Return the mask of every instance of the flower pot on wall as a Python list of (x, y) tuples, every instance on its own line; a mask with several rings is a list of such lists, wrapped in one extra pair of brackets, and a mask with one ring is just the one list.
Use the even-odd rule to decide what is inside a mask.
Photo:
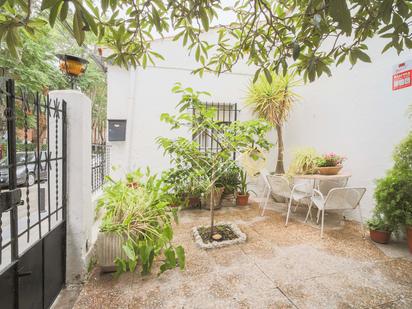
[(119, 236), (118, 234), (112, 233), (100, 232), (98, 236), (97, 245), (97, 262), (103, 272), (112, 272), (116, 270), (116, 266), (114, 262), (116, 258), (124, 258), (125, 260), (126, 256), (122, 248), (123, 241), (123, 237)]
[(244, 195), (238, 194), (236, 196), (236, 205), (240, 206), (244, 206), (248, 205), (249, 195), (249, 194)]
[(386, 231), (374, 230), (370, 230), (370, 236), (371, 240), (377, 243), (386, 244), (389, 242), (391, 234), (391, 232)]
[(340, 165), (336, 165), (338, 166), (324, 167), (318, 167), (318, 170), (319, 174), (324, 175), (337, 175), (342, 168), (344, 166)]
[(410, 253), (412, 253), (412, 226), (407, 226), (406, 231), (407, 237), (407, 241)]

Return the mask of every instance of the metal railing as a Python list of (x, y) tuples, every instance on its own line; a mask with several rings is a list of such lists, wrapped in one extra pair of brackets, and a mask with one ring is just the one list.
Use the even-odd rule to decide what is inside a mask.
[(92, 187), (92, 192), (94, 192), (101, 188), (105, 182), (105, 176), (109, 175), (110, 167), (110, 146), (105, 144), (92, 144), (92, 150), (91, 167), (92, 175), (91, 179)]

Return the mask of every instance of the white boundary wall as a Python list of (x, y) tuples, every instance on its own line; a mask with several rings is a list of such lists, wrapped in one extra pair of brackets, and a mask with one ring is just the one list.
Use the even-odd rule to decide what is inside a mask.
[[(332, 70), (333, 76), (329, 78), (325, 76), (314, 82), (295, 89), (301, 96), (301, 100), (294, 108), (284, 130), (286, 167), (290, 161), (296, 147), (313, 146), (321, 153), (332, 151), (346, 156), (345, 169), (353, 175), (348, 185), (367, 187), (367, 192), (362, 205), (367, 217), (374, 205), (373, 196), (374, 182), (376, 178), (381, 177), (392, 164), (391, 155), (394, 147), (408, 132), (410, 125), (405, 112), (411, 102), (412, 87), (394, 92), (391, 89), (392, 66), (407, 60), (411, 56), (405, 53), (399, 56), (393, 51), (380, 55), (385, 42), (377, 38), (368, 42), (372, 64), (358, 63), (352, 70), (347, 62)], [(165, 39), (155, 41), (151, 44), (155, 50), (166, 57), (166, 61), (158, 61), (158, 66), (128, 71), (119, 67), (108, 66), (108, 119), (127, 119), (126, 142), (112, 142), (111, 163), (118, 168), (113, 174), (116, 178), (138, 167), (150, 166), (154, 171), (159, 171), (168, 167), (168, 161), (154, 142), (157, 136), (173, 136), (167, 125), (160, 122), (160, 114), (165, 112), (174, 113), (179, 97), (170, 91), (175, 82), (212, 93), (211, 101), (239, 103), (241, 120), (251, 119), (251, 112), (242, 105), (247, 87), (254, 69), (241, 64), (236, 67), (233, 74), (223, 74), (219, 77), (206, 73), (203, 78), (192, 75), (190, 71), (198, 66), (187, 53), (180, 43)], [(275, 153), (272, 149), (268, 168), (273, 170), (275, 162)], [(269, 137), (274, 143), (275, 136), (273, 131)]]
[(66, 283), (75, 283), (84, 279), (86, 273), (92, 246), (96, 238), (96, 223), (94, 223), (94, 216), (95, 200), (92, 196), (91, 183), (91, 100), (84, 94), (75, 90), (60, 90), (50, 92), (50, 98), (58, 98), (67, 102), (67, 201), (67, 232)]

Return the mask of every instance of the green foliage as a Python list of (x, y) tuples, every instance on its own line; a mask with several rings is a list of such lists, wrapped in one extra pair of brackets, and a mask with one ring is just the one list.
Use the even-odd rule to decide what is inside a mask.
[(0, 67), (6, 68), (16, 81), (16, 86), (32, 92), (42, 92), (48, 89), (61, 89), (67, 87), (67, 83), (64, 77), (59, 70), (57, 64), (54, 53), (56, 50), (55, 42), (52, 41), (58, 38), (50, 32), (50, 28), (44, 26), (37, 31), (36, 38), (23, 32), (21, 39), (22, 40), (20, 53), (21, 57), (17, 61), (7, 50), (1, 49), (0, 58)]
[[(79, 88), (92, 99), (92, 111), (93, 129), (99, 136), (100, 140), (105, 140), (106, 114), (106, 107), (107, 103), (106, 92), (106, 77), (104, 73), (85, 53), (83, 48), (76, 46), (65, 33), (65, 29), (60, 25), (56, 25), (53, 29), (46, 25), (40, 23), (36, 28), (36, 35), (32, 35), (26, 31), (22, 31), (21, 37), (20, 58), (16, 59), (5, 46), (0, 45), (0, 67), (6, 68), (9, 74), (15, 79), (16, 83), (17, 93), (21, 89), (25, 91), (33, 93), (38, 92), (46, 94), (48, 90), (64, 89), (69, 87), (67, 79), (59, 70), (56, 54), (61, 53), (80, 55), (89, 60), (89, 64), (86, 73), (79, 79), (78, 84)], [(18, 127), (23, 128), (23, 113), (20, 112), (21, 115), (17, 115)], [(35, 123), (33, 115), (29, 115), (29, 129)], [(88, 43), (96, 42), (92, 38), (88, 38)]]
[(314, 174), (317, 169), (319, 160), (319, 156), (315, 149), (310, 147), (306, 148), (299, 149), (294, 152), (294, 156), (289, 168), (288, 173), (289, 175), (310, 174)]
[(396, 148), (394, 154), (394, 167), (390, 170), (389, 170), (384, 178), (378, 180), (377, 183), (374, 196), (376, 201), (376, 206), (374, 210), (375, 214), (383, 216), (383, 217), (397, 234), (405, 225), (410, 224), (410, 219), (412, 215), (412, 158), (411, 154), (412, 136), (412, 132), (410, 132), (406, 139), (403, 140)]
[[(169, 207), (162, 179), (150, 174), (149, 169), (144, 175), (138, 170), (126, 176), (126, 181), (114, 181), (109, 177), (110, 184), (105, 187), (103, 196), (99, 199), (96, 211), (104, 210), (100, 228), (102, 232), (115, 233), (123, 238), (123, 249), (127, 257), (126, 259), (117, 258), (115, 262), (119, 273), (129, 270), (133, 272), (140, 263), (142, 274), (149, 274), (156, 256), (161, 256), (165, 259), (160, 268), (160, 272), (177, 267), (184, 268), (184, 251), (182, 247), (172, 245), (173, 233), (172, 222), (177, 220), (177, 210)], [(132, 186), (131, 183), (137, 183), (137, 186)]]
[(369, 229), (375, 231), (385, 231), (390, 232), (392, 231), (392, 227), (382, 218), (384, 217), (375, 214), (372, 218), (367, 221), (367, 223), (366, 223)]
[[(217, 151), (208, 150), (202, 151), (197, 141), (183, 137), (172, 139), (164, 137), (158, 137), (157, 142), (164, 150), (164, 154), (170, 156), (170, 161), (174, 168), (170, 174), (175, 175), (177, 171), (182, 171), (175, 190), (179, 192), (183, 178), (194, 184), (196, 188), (201, 188), (205, 194), (214, 195), (216, 186), (221, 184), (229, 169), (235, 169), (236, 164), (232, 158), (233, 152), (248, 152), (261, 149), (268, 150), (270, 145), (265, 138), (266, 133), (270, 130), (270, 125), (263, 120), (256, 120), (244, 122), (237, 121), (227, 124), (221, 122), (215, 119), (216, 109), (207, 109), (200, 99), (201, 95), (208, 95), (208, 93), (195, 91), (191, 88), (183, 88), (180, 84), (176, 84), (172, 91), (181, 94), (182, 98), (178, 104), (179, 111), (178, 115), (161, 114), (161, 120), (169, 124), (172, 130), (182, 128), (188, 128), (190, 136), (206, 135), (218, 147)], [(214, 198), (210, 198), (211, 220), (211, 229), (213, 232), (214, 208)]]
[(224, 187), (224, 192), (227, 193), (234, 193), (238, 186), (240, 181), (239, 179), (241, 170), (240, 169), (236, 164), (229, 164), (224, 170), (220, 176), (216, 181), (216, 186), (219, 187)]
[(278, 174), (284, 174), (284, 170), (283, 155), (284, 151), (282, 127), (286, 121), (294, 103), (298, 97), (293, 91), (292, 89), (300, 83), (293, 80), (295, 76), (287, 74), (283, 76), (265, 71), (265, 75), (255, 75), (255, 79), (253, 83), (250, 84), (245, 104), (252, 108), (253, 111), (257, 116), (266, 120), (276, 128), (277, 136), (278, 158), (277, 156), (276, 173)]
[(263, 75), (257, 76), (257, 82), (250, 83), (246, 99), (246, 105), (250, 106), (258, 117), (265, 119), (274, 126), (282, 126), (287, 119), (292, 107), (298, 96), (292, 89), (299, 85), (299, 82), (295, 81), (293, 75), (288, 74), (284, 76), (275, 74), (273, 72), (268, 75)]
[(247, 175), (246, 171), (240, 170), (240, 179), (237, 189), (238, 187), (238, 191), (237, 193), (241, 195), (246, 195), (250, 193), (248, 192), (252, 192), (256, 194), (253, 190), (248, 190)]
[[(88, 33), (95, 35), (98, 40), (114, 49), (109, 61), (127, 67), (140, 65), (144, 67), (164, 58), (153, 49), (150, 42), (155, 37), (174, 33), (173, 40), (178, 41), (191, 52), (200, 66), (194, 72), (201, 75), (206, 71), (220, 73), (232, 70), (233, 66), (241, 60), (257, 67), (257, 76), (261, 71), (270, 81), (272, 72), (285, 74), (291, 66), (304, 75), (305, 79), (312, 81), (323, 74), (331, 75), (330, 67), (333, 63), (339, 64), (348, 59), (353, 66), (358, 61), (370, 62), (365, 42), (370, 38), (379, 35), (386, 43), (383, 52), (394, 48), (398, 53), (412, 47), (410, 28), (412, 4), (406, 0), (372, 0), (368, 1), (348, 0), (287, 0), (283, 1), (267, 0), (226, 2), (218, 0), (195, 0), (179, 1), (163, 0), (147, 1), (125, 0), (102, 0), (97, 4), (91, 0), (41, 0), (41, 5), (34, 1), (14, 0), (0, 0), (0, 40), (7, 48), (12, 55), (17, 56), (22, 45), (22, 33), (36, 34), (39, 25), (47, 23), (53, 27), (64, 21), (70, 25), (72, 34), (79, 45), (84, 44)], [(218, 22), (218, 16), (223, 13), (232, 17), (231, 23), (219, 28), (217, 38), (212, 41), (205, 41), (201, 34)]]
[(394, 167), (395, 169), (404, 171), (406, 173), (412, 173), (412, 132), (410, 132), (406, 138), (395, 148), (394, 155), (394, 163), (395, 161)]

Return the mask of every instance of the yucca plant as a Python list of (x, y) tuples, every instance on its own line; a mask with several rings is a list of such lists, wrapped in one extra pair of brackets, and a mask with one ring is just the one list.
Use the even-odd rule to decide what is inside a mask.
[(291, 90), (300, 83), (294, 80), (294, 76), (288, 74), (284, 76), (273, 73), (271, 74), (272, 80), (270, 84), (266, 76), (261, 75), (255, 83), (250, 84), (245, 102), (245, 104), (252, 108), (254, 113), (260, 118), (266, 119), (276, 130), (277, 134), (277, 147), (278, 153), (275, 174), (284, 174), (285, 172), (283, 159), (284, 155), (283, 133), (282, 132), (284, 123), (287, 119), (292, 107), (298, 96), (298, 95)]

